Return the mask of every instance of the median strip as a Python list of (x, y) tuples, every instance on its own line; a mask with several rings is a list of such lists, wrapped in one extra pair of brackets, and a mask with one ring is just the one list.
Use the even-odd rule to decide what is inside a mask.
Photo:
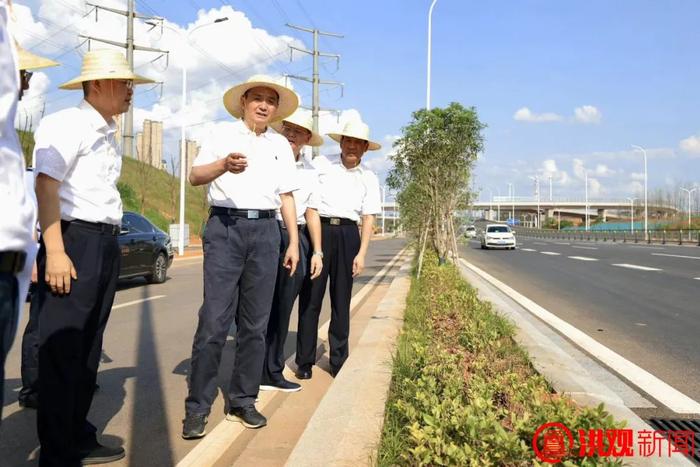
[(626, 268), (631, 269), (646, 271), (662, 271), (662, 269), (644, 266), (631, 264), (623, 263), (616, 263), (618, 264), (613, 264), (613, 266)]

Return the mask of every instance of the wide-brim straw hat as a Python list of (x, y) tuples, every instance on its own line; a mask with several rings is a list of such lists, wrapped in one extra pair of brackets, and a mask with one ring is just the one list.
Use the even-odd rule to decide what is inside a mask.
[(310, 140), (306, 145), (314, 147), (323, 146), (324, 141), (321, 135), (313, 131), (313, 120), (311, 116), (306, 115), (298, 110), (290, 116), (272, 124), (271, 125), (276, 131), (282, 134), (283, 132), (283, 123), (285, 122), (293, 124), (308, 130), (311, 134)]
[(336, 133), (326, 133), (330, 138), (339, 143), (340, 143), (343, 136), (350, 137), (367, 141), (369, 143), (368, 150), (372, 151), (381, 149), (381, 144), (375, 142), (370, 139), (370, 133), (369, 126), (363, 122), (355, 121), (348, 121), (341, 131)]
[(18, 52), (19, 70), (34, 70), (57, 66), (59, 65), (59, 63), (50, 59), (37, 55), (28, 51), (17, 44), (16, 43), (17, 54)]
[(241, 103), (241, 97), (249, 90), (256, 87), (264, 87), (272, 89), (278, 94), (279, 100), (277, 109), (270, 122), (276, 122), (284, 119), (292, 115), (297, 108), (299, 102), (296, 93), (290, 89), (280, 84), (271, 77), (264, 75), (254, 75), (245, 82), (237, 85), (227, 90), (223, 97), (223, 102), (226, 109), (230, 114), (237, 118), (243, 118), (243, 109)]
[(59, 86), (60, 89), (71, 90), (82, 89), (82, 82), (104, 79), (115, 79), (132, 80), (134, 85), (152, 83), (154, 80), (135, 74), (130, 68), (124, 54), (117, 50), (109, 49), (90, 50), (84, 55), (82, 65), (81, 72), (79, 76)]

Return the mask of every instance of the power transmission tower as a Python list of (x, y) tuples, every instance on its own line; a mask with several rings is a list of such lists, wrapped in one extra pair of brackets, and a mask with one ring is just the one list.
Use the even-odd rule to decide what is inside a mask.
[[(319, 31), (318, 29), (312, 29), (294, 25), (287, 23), (286, 25), (291, 28), (313, 34), (313, 51), (290, 46), (290, 61), (294, 50), (313, 56), (313, 73), (312, 77), (292, 75), (284, 75), (287, 77), (312, 83), (312, 107), (313, 129), (317, 134), (319, 130), (319, 113), (321, 110), (326, 111), (336, 111), (336, 109), (320, 109), (319, 88), (321, 84), (328, 85), (337, 85), (341, 86), (341, 93), (344, 84), (340, 82), (319, 79), (319, 56), (336, 58), (336, 65), (339, 66), (340, 55), (321, 52), (318, 49), (318, 40), (319, 36), (326, 36), (340, 38), (344, 37), (339, 34)], [(318, 156), (319, 151), (319, 147), (313, 147), (313, 157)]]
[[(127, 25), (126, 42), (118, 42), (90, 36), (79, 35), (80, 38), (97, 41), (126, 49), (126, 56), (131, 71), (133, 72), (133, 54), (134, 50), (147, 51), (165, 54), (170, 52), (159, 49), (137, 45), (134, 44), (133, 27), (135, 18), (154, 21), (163, 21), (163, 18), (141, 15), (135, 12), (134, 4), (135, 0), (128, 0), (128, 10), (126, 11), (112, 8), (87, 2), (86, 4), (95, 8), (97, 17), (97, 11), (101, 9), (109, 12), (127, 17)], [(135, 138), (133, 130), (133, 100), (127, 112), (124, 116), (122, 134), (122, 145), (124, 156), (133, 157), (134, 153), (134, 142)]]

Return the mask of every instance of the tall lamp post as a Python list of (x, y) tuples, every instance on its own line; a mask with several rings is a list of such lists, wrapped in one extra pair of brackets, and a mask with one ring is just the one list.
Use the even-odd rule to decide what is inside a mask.
[(585, 175), (585, 231), (589, 231), (589, 212), (588, 191), (588, 175), (586, 170)]
[(507, 183), (507, 184), (509, 188), (509, 193), (511, 200), (512, 206), (511, 221), (514, 227), (515, 223), (514, 208), (514, 185), (511, 183)]
[(638, 198), (634, 197), (627, 197), (626, 199), (630, 201), (630, 217), (631, 215), (630, 224), (630, 229), (631, 233), (634, 233), (634, 201)]
[(691, 216), (692, 210), (691, 206), (692, 201), (691, 194), (697, 190), (698, 189), (696, 186), (695, 188), (689, 189), (684, 188), (680, 188), (680, 190), (686, 192), (688, 196), (688, 230), (689, 240), (691, 237)]
[(489, 211), (488, 220), (492, 220), (492, 214), (493, 208), (492, 210), (493, 198), (493, 193), (492, 189), (488, 188), (486, 189), (488, 189), (490, 193), (489, 204)]
[(529, 178), (535, 182), (535, 193), (537, 201), (537, 213), (535, 219), (535, 226), (536, 228), (540, 228), (540, 191), (539, 176), (529, 176)]
[[(181, 127), (180, 170), (180, 196), (179, 217), (178, 240), (178, 256), (184, 255), (184, 235), (185, 213), (185, 194), (186, 160), (186, 124), (185, 120), (186, 110), (187, 69), (187, 62), (183, 59), (182, 74), (181, 109), (182, 115)], [(228, 21), (228, 17), (222, 17), (198, 26), (186, 33), (186, 44), (189, 44), (189, 39), (192, 33), (204, 27), (223, 22)], [(164, 26), (178, 33), (179, 31), (169, 26)]]
[(427, 78), (426, 101), (426, 110), (430, 110), (431, 104), (430, 100), (431, 86), (431, 56), (432, 34), (432, 18), (433, 10), (438, 0), (433, 0), (429, 9), (428, 18), (428, 27), (427, 60)]
[(380, 186), (381, 190), (382, 204), (381, 209), (382, 219), (381, 226), (382, 238), (385, 234), (385, 218), (386, 212), (385, 214), (386, 192), (386, 187), (383, 185)]
[(644, 230), (644, 234), (645, 240), (648, 239), (648, 182), (647, 159), (647, 154), (645, 149), (640, 146), (636, 145), (632, 145), (633, 149), (641, 151), (643, 153), (644, 161)]

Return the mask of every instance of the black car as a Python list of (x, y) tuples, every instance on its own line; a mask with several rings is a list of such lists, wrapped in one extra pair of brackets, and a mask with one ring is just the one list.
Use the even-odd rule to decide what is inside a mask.
[(163, 283), (166, 279), (166, 272), (172, 263), (174, 254), (172, 249), (170, 236), (155, 226), (147, 218), (132, 212), (124, 212), (122, 219), (121, 232), (118, 239), (121, 252), (121, 263), (119, 279), (141, 276), (145, 277), (150, 283)]

